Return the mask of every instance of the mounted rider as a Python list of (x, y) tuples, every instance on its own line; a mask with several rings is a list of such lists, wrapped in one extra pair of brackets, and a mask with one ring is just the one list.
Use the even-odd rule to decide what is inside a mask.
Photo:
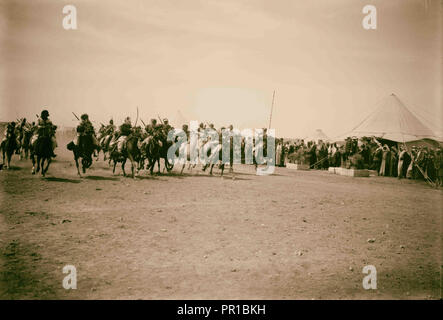
[(157, 124), (157, 121), (154, 117), (152, 120), (151, 118), (150, 124), (149, 124), (145, 127), (146, 133), (147, 131), (148, 136), (158, 136), (160, 132), (161, 126), (162, 125)]
[(113, 119), (110, 119), (109, 124), (105, 126), (104, 126), (100, 143), (104, 146), (109, 146), (111, 140), (113, 136), (116, 131), (116, 127), (114, 124)]
[(157, 139), (159, 142), (160, 146), (162, 146), (162, 126), (158, 124), (156, 119), (152, 118), (149, 123), (145, 128), (146, 135), (143, 140), (139, 142), (139, 147), (142, 153), (142, 157), (146, 157), (145, 151), (148, 144), (153, 138)]
[(116, 145), (117, 147), (117, 151), (121, 153), (125, 146), (127, 141), (127, 137), (132, 133), (132, 126), (130, 117), (126, 117), (123, 124), (119, 126), (119, 130), (115, 133), (114, 137), (110, 143), (110, 149), (115, 147)]
[(79, 140), (81, 136), (91, 136), (93, 145), (94, 145), (95, 149), (99, 149), (100, 146), (95, 134), (95, 130), (87, 114), (84, 114), (80, 116), (81, 120), (80, 124), (76, 127), (77, 134), (73, 141), (76, 146), (79, 146)]
[(160, 127), (161, 133), (165, 141), (167, 140), (168, 135), (169, 131), (174, 129), (169, 123), (168, 119), (164, 117), (163, 122)]
[[(16, 129), (16, 122), (12, 121), (13, 122), (9, 122), (6, 127), (4, 132), (4, 136), (1, 142), (2, 143), (8, 139), (12, 137), (15, 137), (17, 140)], [(17, 144), (17, 141), (16, 142)]]
[(21, 146), (26, 127), (29, 125), (26, 120), (26, 118), (21, 119), (23, 120), (17, 122), (16, 129), (17, 140), (18, 140), (20, 146)]
[(53, 150), (57, 147), (57, 143), (55, 133), (57, 126), (53, 125), (49, 117), (49, 113), (47, 110), (43, 110), (38, 121), (36, 126), (31, 128), (34, 132), (34, 134), (31, 139), (30, 143), (31, 147), (36, 142), (38, 138), (50, 137), (52, 153), (52, 157), (57, 157)]

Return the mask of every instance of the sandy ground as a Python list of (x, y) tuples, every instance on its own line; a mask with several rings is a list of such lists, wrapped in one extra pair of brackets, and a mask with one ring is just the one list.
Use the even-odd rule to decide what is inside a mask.
[[(30, 162), (13, 159), (13, 169), (0, 171), (1, 186), (0, 237), (0, 298), (9, 299), (384, 299), (441, 299), (442, 238), (441, 233), (443, 192), (432, 188), (421, 182), (379, 177), (355, 178), (333, 175), (323, 171), (306, 172), (280, 168), (271, 176), (256, 176), (252, 166), (237, 166), (235, 180), (228, 174), (223, 178), (193, 173), (150, 176), (145, 172), (135, 180), (118, 175), (114, 176), (105, 161), (95, 162), (84, 178), (77, 178), (74, 163), (69, 155), (59, 151), (58, 160), (51, 165), (47, 178), (32, 176)], [(77, 268), (78, 286), (77, 290), (64, 290), (62, 267), (69, 264)], [(364, 265), (374, 265), (377, 269), (377, 290), (365, 290), (362, 285)]]

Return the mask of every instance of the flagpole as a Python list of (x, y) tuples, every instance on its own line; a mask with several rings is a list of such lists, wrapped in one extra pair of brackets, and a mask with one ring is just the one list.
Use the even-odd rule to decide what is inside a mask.
[(273, 94), (271, 108), (269, 122), (268, 130), (269, 129), (271, 128), (272, 116), (274, 105), (275, 95), (275, 91), (274, 89)]

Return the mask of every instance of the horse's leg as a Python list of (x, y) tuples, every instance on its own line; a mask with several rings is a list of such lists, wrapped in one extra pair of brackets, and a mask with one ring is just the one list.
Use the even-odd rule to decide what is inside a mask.
[(149, 160), (149, 164), (148, 164), (150, 172), (150, 175), (153, 175), (153, 169), (155, 165), (155, 160)]
[(122, 166), (121, 164), (122, 168), (122, 171), (124, 176), (126, 177), (125, 169), (124, 169), (126, 161), (126, 160), (125, 158), (122, 162)]
[(133, 155), (129, 155), (129, 157), (128, 157), (131, 163), (131, 177), (134, 178), (135, 178), (134, 171), (134, 160), (132, 156)]
[(35, 172), (35, 158), (34, 154), (31, 153), (31, 154), (30, 158), (31, 156), (32, 166), (32, 170), (31, 172), (34, 176)]
[(7, 153), (7, 168), (10, 169), (10, 163), (12, 155), (12, 153), (11, 155), (8, 151)]
[(160, 156), (157, 160), (158, 169), (157, 174), (160, 174), (160, 163), (161, 159)]
[(225, 165), (226, 164), (222, 163), (220, 165), (221, 173), (221, 177), (223, 177), (223, 176)]
[(41, 159), (41, 174), (44, 178), (45, 176), (45, 159), (43, 156)]
[(45, 176), (45, 175), (47, 172), (48, 171), (51, 160), (51, 158), (48, 158), (47, 160), (46, 169), (45, 167), (43, 176)]
[(183, 171), (186, 165), (186, 164), (185, 162), (182, 166), (182, 168), (180, 174), (183, 174)]
[(78, 157), (74, 155), (75, 159), (75, 160), (77, 171), (78, 176), (81, 177), (81, 174), (79, 168)]
[(117, 162), (114, 160), (113, 163), (113, 174), (115, 174), (115, 170)]
[(40, 166), (41, 170), (41, 174), (44, 178), (44, 164), (45, 158), (41, 157), (43, 158), (40, 158)]
[(40, 170), (40, 163), (41, 159), (39, 155), (37, 155), (37, 165), (36, 172), (39, 172)]
[(211, 164), (210, 166), (210, 170), (209, 174), (212, 175), (213, 175), (213, 168), (215, 164)]

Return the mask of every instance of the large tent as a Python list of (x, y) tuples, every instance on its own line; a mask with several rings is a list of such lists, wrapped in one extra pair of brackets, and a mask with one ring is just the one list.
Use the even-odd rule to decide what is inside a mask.
[(382, 101), (379, 107), (377, 108), (358, 125), (350, 131), (340, 136), (337, 140), (342, 140), (348, 137), (375, 137), (393, 141), (406, 143), (410, 142), (428, 140), (441, 141), (442, 138), (437, 137), (435, 133), (420, 121), (401, 101), (396, 95), (393, 93)]
[(309, 141), (313, 141), (317, 142), (321, 140), (321, 141), (326, 142), (330, 141), (330, 138), (320, 129), (316, 129), (315, 131), (303, 139), (305, 142)]

